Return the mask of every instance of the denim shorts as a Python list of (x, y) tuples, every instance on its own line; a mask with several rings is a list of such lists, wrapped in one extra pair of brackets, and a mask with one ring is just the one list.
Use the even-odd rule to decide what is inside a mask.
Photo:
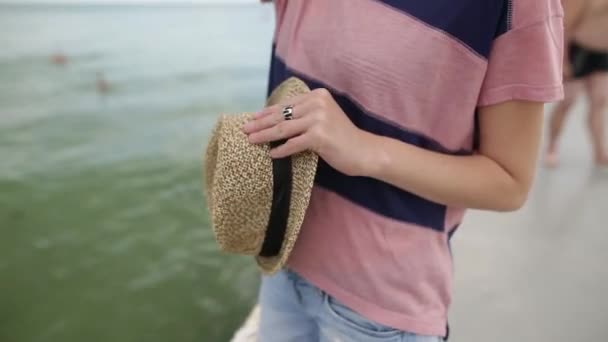
[(261, 314), (259, 336), (259, 342), (305, 342), (309, 341), (334, 342), (342, 341), (399, 342), (441, 342), (443, 338), (435, 336), (422, 336), (395, 329), (369, 320), (363, 317), (290, 270), (283, 270), (272, 276), (263, 277), (259, 301), (261, 308)]

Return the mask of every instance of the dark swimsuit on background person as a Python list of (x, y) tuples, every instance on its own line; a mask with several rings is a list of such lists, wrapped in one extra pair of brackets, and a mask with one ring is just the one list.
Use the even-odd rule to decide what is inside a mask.
[(597, 72), (608, 72), (608, 51), (599, 51), (584, 47), (576, 43), (572, 43), (569, 47), (570, 51), (570, 62), (572, 66), (573, 74), (573, 78), (578, 79), (583, 78)]

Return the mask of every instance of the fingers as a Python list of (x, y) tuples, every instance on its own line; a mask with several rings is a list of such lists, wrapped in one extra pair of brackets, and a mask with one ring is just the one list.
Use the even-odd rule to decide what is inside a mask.
[(278, 104), (272, 106), (266, 107), (261, 110), (254, 115), (254, 120), (258, 120), (263, 118), (269, 115), (275, 114), (279, 111), (281, 111), (285, 107), (282, 105)]
[[(243, 131), (248, 134), (249, 142), (253, 144), (261, 144), (283, 140), (287, 140), (285, 143), (271, 150), (270, 154), (272, 158), (283, 158), (310, 149), (310, 143), (312, 140), (312, 128), (318, 120), (319, 108), (319, 102), (323, 100), (323, 92), (310, 92), (312, 93), (300, 95), (282, 102), (282, 103), (265, 108), (256, 114), (253, 119), (246, 123), (243, 127)], [(283, 113), (284, 108), (288, 105), (293, 105), (293, 120), (285, 120)]]
[(290, 105), (294, 106), (299, 105), (304, 102), (310, 97), (310, 93), (305, 93), (307, 94), (301, 94), (287, 99), (280, 102), (279, 105), (282, 108), (288, 105)]
[(253, 144), (259, 144), (288, 139), (303, 133), (311, 126), (311, 120), (307, 118), (302, 118), (300, 119), (287, 121), (283, 120), (277, 124), (250, 134), (249, 135), (249, 142)]
[[(275, 105), (267, 108), (260, 112), (259, 116), (248, 122), (243, 127), (243, 131), (248, 134), (255, 133), (275, 126), (286, 120), (284, 119), (283, 112), (284, 107), (281, 105)], [(293, 110), (292, 121), (305, 117), (311, 111), (310, 106), (305, 102), (301, 102), (298, 104), (294, 105)]]
[(309, 94), (301, 94), (294, 97), (284, 100), (277, 104), (267, 107), (263, 109), (259, 112), (254, 115), (254, 118), (257, 119), (277, 112), (281, 112), (286, 106), (290, 105), (295, 107), (306, 101)]
[(271, 150), (270, 153), (271, 158), (278, 159), (283, 158), (305, 151), (309, 149), (309, 134), (303, 134), (289, 139), (286, 143), (279, 146)]
[(285, 120), (283, 119), (282, 112), (283, 108), (278, 106), (271, 106), (259, 112), (255, 115), (253, 120), (248, 121), (243, 127), (243, 131), (248, 134), (254, 133), (274, 126)]

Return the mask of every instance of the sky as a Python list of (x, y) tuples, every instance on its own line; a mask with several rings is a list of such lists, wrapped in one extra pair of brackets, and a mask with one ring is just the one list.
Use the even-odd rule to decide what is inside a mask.
[[(127, 4), (134, 3), (175, 3), (177, 0), (16, 0), (0, 0), (0, 3), (45, 3), (51, 4), (56, 3), (63, 4), (70, 3), (74, 4), (93, 3), (110, 3), (114, 4), (119, 3), (123, 3)], [(257, 1), (255, 0), (179, 0), (179, 2), (198, 3), (252, 3)]]

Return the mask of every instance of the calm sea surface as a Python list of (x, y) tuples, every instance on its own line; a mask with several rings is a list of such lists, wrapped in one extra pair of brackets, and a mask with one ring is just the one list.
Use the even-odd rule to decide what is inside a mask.
[[(0, 7), (0, 342), (169, 341), (226, 341), (254, 302), (258, 284), (258, 275), (250, 259), (219, 254), (209, 226), (201, 190), (201, 156), (210, 129), (220, 112), (255, 111), (263, 105), (273, 20), (271, 7), (252, 5), (245, 6), (181, 7)], [(50, 63), (50, 55), (62, 51), (69, 60), (63, 67)], [(104, 96), (96, 91), (96, 77), (99, 73), (111, 88)]]

